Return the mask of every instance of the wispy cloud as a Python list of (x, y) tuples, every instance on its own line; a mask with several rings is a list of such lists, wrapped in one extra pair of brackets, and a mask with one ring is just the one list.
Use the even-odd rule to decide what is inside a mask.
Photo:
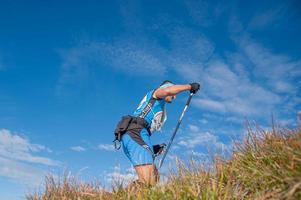
[(192, 149), (198, 146), (202, 146), (206, 147), (209, 146), (212, 148), (223, 150), (227, 149), (227, 146), (219, 140), (217, 136), (214, 135), (209, 132), (194, 132), (193, 134), (189, 135), (190, 136), (186, 138), (182, 138), (182, 140), (178, 142), (178, 145), (185, 146), (186, 148), (190, 148)]
[(295, 60), (286, 55), (273, 53), (272, 51), (255, 42), (247, 36), (238, 40), (238, 44), (241, 49), (252, 63), (253, 63), (254, 67), (254, 75), (267, 81), (267, 84), (273, 91), (283, 93), (293, 93), (297, 91), (300, 87), (295, 84), (296, 79), (300, 79), (301, 75), (301, 60)]
[(190, 151), (189, 151), (186, 153), (192, 154), (193, 157), (196, 157), (202, 159), (202, 163), (203, 161), (204, 160), (208, 158), (208, 154), (200, 152), (199, 152), (192, 150)]
[(195, 125), (191, 124), (188, 124), (188, 127), (190, 131), (194, 132), (198, 132), (199, 131), (199, 127)]
[(223, 102), (213, 100), (209, 99), (198, 99), (194, 101), (194, 104), (199, 107), (206, 109), (208, 109), (212, 111), (216, 111), (222, 113), (224, 113), (226, 111), (226, 107), (223, 103)]
[(248, 73), (246, 68), (241, 68), (242, 71), (237, 73), (227, 64), (223, 61), (219, 59), (211, 61), (208, 66), (204, 71), (203, 76), (203, 81), (206, 88), (202, 91), (204, 97), (194, 100), (194, 104), (198, 107), (215, 112), (222, 113), (230, 113), (243, 116), (256, 116), (260, 115), (262, 111), (259, 107), (268, 112), (276, 106), (281, 100), (280, 96), (266, 89), (262, 86), (251, 80), (251, 77), (248, 77)]
[(21, 184), (25, 184), (31, 186), (37, 187), (41, 184), (42, 184), (47, 173), (46, 171), (33, 166), (32, 165), (16, 161), (12, 159), (8, 159), (6, 158), (0, 157), (0, 176), (8, 178), (17, 182)]
[(202, 77), (202, 74), (204, 66), (212, 56), (215, 50), (215, 46), (213, 42), (209, 40), (206, 36), (201, 33), (191, 29), (184, 27), (179, 26), (171, 30), (168, 34), (170, 41), (171, 49), (168, 53), (168, 57), (167, 58), (169, 62), (169, 66), (171, 66), (171, 70), (173, 70), (184, 80), (189, 80), (200, 81)]
[(30, 163), (34, 163), (52, 166), (59, 166), (60, 162), (45, 157), (35, 156), (33, 154), (33, 153), (43, 151), (50, 151), (45, 146), (37, 144), (33, 144), (27, 139), (15, 134), (13, 134), (8, 130), (4, 129), (0, 129), (0, 156), (10, 159), (11, 159), (28, 162)]
[(58, 84), (57, 89), (59, 93), (66, 85), (79, 84), (83, 84), (91, 77), (91, 73), (98, 68), (109, 67), (128, 74), (129, 75), (147, 76), (162, 75), (166, 72), (166, 68), (160, 57), (161, 48), (151, 47), (151, 43), (143, 44), (143, 41), (139, 42), (132, 40), (122, 40), (122, 39), (115, 42), (109, 43), (94, 41), (88, 41), (84, 43), (81, 43), (71, 49), (65, 50), (61, 50), (60, 53), (63, 61), (61, 69), (61, 75)]
[[(57, 86), (57, 92), (61, 94), (63, 89), (73, 85), (77, 85), (81, 86), (93, 77), (94, 69), (107, 67), (113, 69), (117, 72), (125, 73), (129, 76), (145, 76), (164, 77), (169, 72), (175, 72), (184, 79), (188, 80), (200, 80), (203, 65), (202, 62), (206, 62), (214, 52), (214, 44), (206, 37), (201, 33), (183, 26), (176, 26), (162, 32), (164, 36), (170, 44), (170, 48), (165, 46), (152, 39), (140, 38), (124, 36), (117, 38), (113, 41), (90, 41), (82, 42), (75, 46), (69, 49), (61, 50), (60, 53), (62, 59), (61, 74)], [(158, 25), (160, 30), (165, 28)]]
[[(251, 38), (250, 34), (246, 33), (242, 24), (238, 18), (232, 17), (230, 20), (230, 37), (238, 50), (237, 52), (226, 52), (224, 57), (217, 55), (210, 57), (209, 61), (204, 63), (201, 72), (201, 79), (204, 86), (200, 94), (200, 98), (194, 100), (194, 105), (202, 109), (211, 111), (216, 113), (233, 115), (229, 117), (240, 116), (265, 118), (272, 113), (284, 110), (291, 112), (296, 108), (298, 96), (297, 94), (301, 87), (296, 83), (300, 82), (301, 76), (301, 60), (292, 58), (284, 54), (279, 53), (275, 53), (270, 49), (257, 42)], [(185, 70), (197, 71), (188, 65)]]
[(47, 172), (39, 167), (35, 166), (35, 164), (39, 164), (45, 166), (57, 167), (61, 165), (61, 162), (44, 157), (33, 155), (43, 151), (52, 152), (48, 148), (42, 145), (32, 143), (26, 138), (16, 134), (14, 134), (10, 131), (6, 129), (1, 129), (0, 132), (0, 176), (6, 177), (12, 179), (21, 183), (25, 183), (31, 185), (36, 185), (40, 184)]
[(105, 179), (107, 183), (110, 183), (114, 185), (114, 183), (123, 183), (127, 184), (137, 179), (137, 175), (134, 169), (131, 167), (124, 170), (121, 170), (120, 166), (115, 166), (113, 170), (105, 175)]
[(77, 152), (81, 152), (86, 151), (86, 148), (85, 148), (81, 146), (72, 146), (74, 147), (70, 147), (70, 149)]
[(204, 118), (201, 119), (197, 121), (201, 122), (200, 123), (204, 124), (208, 124), (208, 120)]
[[(266, 118), (273, 113), (285, 125), (284, 121), (289, 122), (295, 121), (295, 117), (290, 114), (294, 113), (300, 103), (300, 99), (298, 94), (300, 90), (301, 74), (301, 62), (300, 58), (290, 56), (284, 52), (287, 50), (274, 52), (276, 51), (274, 49), (255, 40), (248, 31), (250, 27), (245, 28), (243, 23), (235, 16), (231, 16), (229, 24), (229, 29), (230, 37), (237, 48), (237, 52), (228, 53), (224, 62), (231, 66), (230, 69), (238, 76), (240, 81), (237, 88), (241, 88), (241, 81), (243, 84), (248, 82), (250, 86), (258, 88), (250, 91), (250, 95), (244, 96), (240, 99), (250, 102), (248, 108), (253, 108), (253, 113), (243, 116), (256, 116), (257, 120), (260, 118)], [(266, 17), (270, 19), (268, 20), (261, 25), (267, 25), (273, 21), (278, 19), (274, 14), (281, 12), (282, 16), (286, 10), (286, 5), (281, 5), (280, 7), (274, 8)], [(212, 100), (216, 100), (210, 95), (208, 95)]]
[(208, 1), (198, 0), (186, 0), (185, 3), (188, 13), (196, 24), (201, 26), (203, 27), (207, 27), (215, 24), (217, 19), (221, 16), (228, 6), (223, 3), (216, 3), (212, 4)]
[[(224, 143), (220, 140), (218, 136), (211, 133), (207, 131), (202, 131), (199, 127), (195, 125), (189, 124), (188, 127), (188, 131), (186, 131), (190, 133), (185, 136), (180, 137), (176, 145), (180, 145), (183, 149), (183, 147), (187, 149), (193, 150), (193, 149), (201, 147), (206, 148), (211, 151), (216, 152), (227, 153), (231, 148), (231, 146)], [(207, 153), (209, 152), (204, 152)]]
[(115, 149), (113, 145), (111, 144), (99, 144), (98, 147), (98, 149), (108, 151), (114, 151)]
[(286, 13), (288, 5), (287, 3), (282, 3), (284, 4), (279, 5), (276, 7), (265, 10), (260, 13), (255, 14), (253, 18), (250, 21), (248, 25), (248, 29), (260, 29), (269, 27), (278, 25), (283, 18), (283, 17)]

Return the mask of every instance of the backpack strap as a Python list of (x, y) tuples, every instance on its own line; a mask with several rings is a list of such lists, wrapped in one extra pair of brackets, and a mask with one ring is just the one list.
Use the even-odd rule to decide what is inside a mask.
[(149, 100), (147, 104), (142, 111), (138, 117), (142, 118), (146, 118), (145, 117), (149, 112), (152, 108), (154, 104), (157, 99), (156, 100), (153, 96), (154, 92), (158, 89), (154, 89), (154, 90), (151, 95), (151, 99)]

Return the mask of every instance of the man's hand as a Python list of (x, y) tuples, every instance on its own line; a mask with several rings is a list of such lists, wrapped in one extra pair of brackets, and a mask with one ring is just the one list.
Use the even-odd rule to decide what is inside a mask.
[(198, 83), (191, 83), (190, 85), (191, 87), (190, 92), (194, 94), (200, 89), (200, 84)]
[(164, 150), (166, 146), (166, 144), (164, 143), (160, 144), (158, 144), (153, 146), (153, 150), (155, 155), (160, 155)]

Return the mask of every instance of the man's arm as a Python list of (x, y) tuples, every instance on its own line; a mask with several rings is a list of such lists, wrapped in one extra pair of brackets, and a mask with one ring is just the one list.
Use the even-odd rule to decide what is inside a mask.
[(175, 85), (165, 88), (160, 88), (155, 91), (153, 95), (154, 98), (163, 98), (167, 96), (172, 96), (177, 94), (183, 91), (187, 91), (188, 89), (188, 91), (192, 89), (192, 85), (191, 84), (188, 84), (184, 85)]

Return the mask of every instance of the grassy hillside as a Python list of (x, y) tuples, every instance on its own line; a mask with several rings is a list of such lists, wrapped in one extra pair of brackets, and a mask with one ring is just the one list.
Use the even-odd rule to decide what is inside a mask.
[(262, 130), (249, 130), (249, 134), (243, 143), (237, 145), (231, 158), (227, 160), (217, 159), (214, 165), (214, 170), (208, 171), (199, 166), (187, 167), (179, 164), (178, 173), (175, 177), (171, 175), (166, 183), (158, 185), (154, 187), (133, 187), (126, 189), (117, 189), (112, 193), (108, 193), (102, 190), (98, 183), (81, 183), (77, 180), (73, 179), (64, 179), (61, 181), (54, 181), (52, 177), (47, 177), (44, 191), (39, 194), (35, 194), (27, 195), (27, 199), (33, 200), (44, 199), (42, 200), (67, 199), (87, 200), (106, 199), (118, 199), (122, 200), (127, 199), (139, 200), (146, 199), (168, 199), (172, 200), (179, 199), (301, 199), (301, 131), (295, 131), (284, 129), (278, 129), (270, 132), (266, 132)]

